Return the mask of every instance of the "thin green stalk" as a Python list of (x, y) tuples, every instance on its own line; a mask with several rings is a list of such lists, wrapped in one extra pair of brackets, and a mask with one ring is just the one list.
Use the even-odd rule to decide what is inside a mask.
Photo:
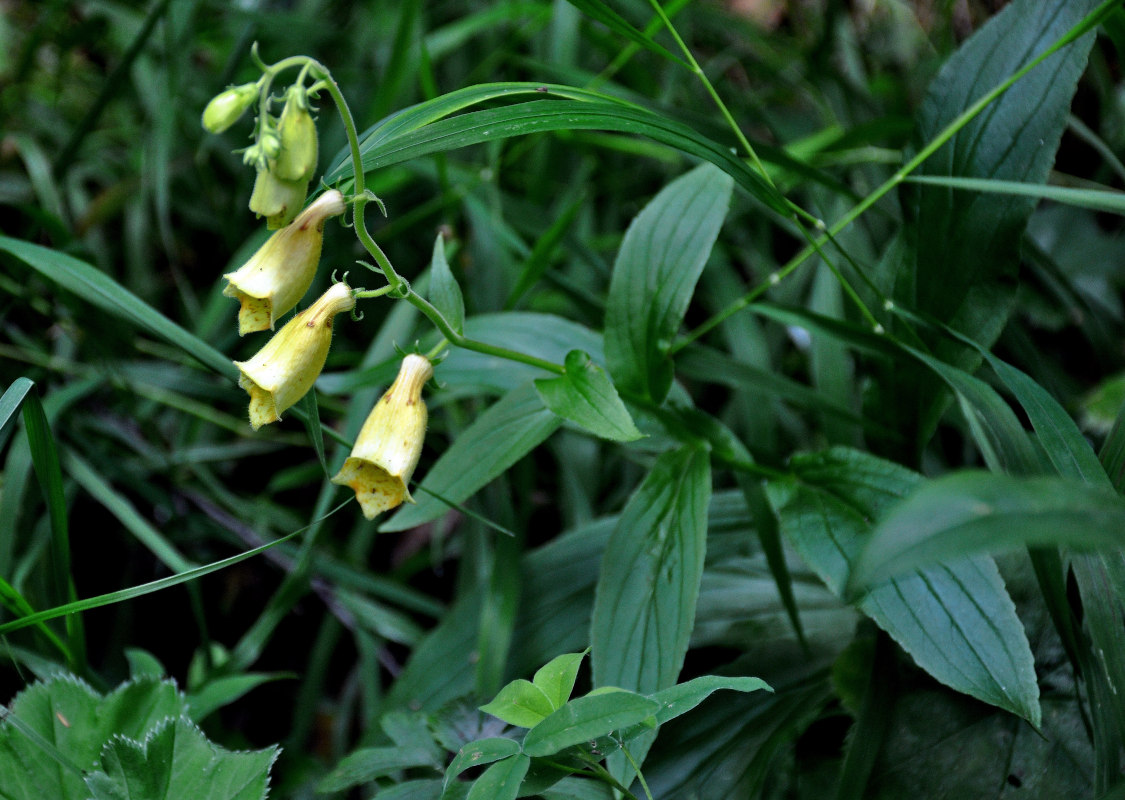
[(650, 4), (658, 15), (686, 57), (692, 70), (701, 81), (739, 142), (765, 180), (772, 188), (776, 188), (770, 176), (749, 141), (743, 133), (728, 108), (715, 89), (713, 85), (702, 69), (691, 51), (681, 37), (658, 0), (649, 0)]
[(673, 355), (715, 328), (727, 319), (751, 304), (769, 288), (787, 277), (832, 236), (838, 234), (905, 179), (982, 111), (1040, 63), (1097, 25), (1103, 17), (1119, 5), (1120, 0), (1106, 0), (1037, 57), (979, 99), (952, 121), (908, 162), (888, 179), (847, 212), (820, 237), (812, 244), (804, 248), (764, 282), (714, 315), (672, 346), (668, 354)]
[(653, 796), (642, 773), (639, 765), (625, 746), (622, 743), (621, 751), (632, 767), (645, 794), (647, 800), (653, 800)]

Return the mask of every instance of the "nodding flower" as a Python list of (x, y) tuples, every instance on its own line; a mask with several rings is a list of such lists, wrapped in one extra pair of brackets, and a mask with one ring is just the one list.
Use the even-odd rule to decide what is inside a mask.
[(356, 304), (352, 289), (344, 283), (336, 283), (308, 308), (298, 313), (278, 331), (262, 349), (247, 362), (234, 362), (240, 371), (239, 385), (250, 394), (249, 415), (251, 426), (256, 430), (263, 425), (280, 420), (280, 414), (301, 399), (312, 387), (324, 366), (331, 343), (333, 318), (339, 313), (352, 310)]
[(331, 482), (353, 488), (365, 518), (370, 520), (382, 512), (396, 507), (404, 501), (414, 502), (407, 488), (422, 449), (427, 421), (427, 409), (421, 397), (422, 389), (433, 373), (432, 365), (424, 356), (411, 354), (403, 360), (398, 376), (367, 417), (349, 457)]
[(326, 192), (300, 214), (292, 223), (273, 234), (240, 269), (224, 276), (229, 281), (222, 294), (240, 300), (239, 335), (274, 328), (276, 320), (294, 307), (306, 293), (315, 276), (320, 257), (325, 220), (344, 213), (345, 203), (340, 192), (334, 189)]
[(302, 85), (295, 84), (288, 89), (284, 106), (278, 122), (278, 133), (280, 140), (280, 149), (271, 168), (278, 178), (288, 181), (310, 181), (315, 173), (318, 159), (318, 143), (316, 125), (311, 115), (307, 91)]

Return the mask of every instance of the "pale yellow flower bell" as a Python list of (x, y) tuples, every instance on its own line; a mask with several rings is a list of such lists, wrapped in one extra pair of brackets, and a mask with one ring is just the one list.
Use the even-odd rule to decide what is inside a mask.
[(241, 268), (224, 276), (229, 281), (222, 294), (240, 300), (239, 335), (274, 328), (276, 320), (294, 307), (306, 293), (315, 276), (321, 251), (324, 225), (327, 218), (341, 215), (346, 208), (341, 192), (333, 189), (324, 193), (289, 225), (273, 234)]
[(432, 365), (424, 356), (408, 355), (404, 360), (395, 381), (372, 410), (362, 428), (350, 455), (332, 482), (353, 489), (365, 517), (370, 520), (380, 513), (398, 506), (403, 502), (414, 502), (407, 488), (421, 452), (427, 423), (427, 409), (421, 397), (422, 389), (433, 373)]
[(259, 352), (247, 362), (234, 362), (240, 371), (239, 385), (250, 394), (249, 421), (255, 430), (266, 424), (280, 420), (280, 414), (301, 399), (313, 386), (326, 361), (332, 337), (332, 322), (336, 314), (354, 309), (355, 301), (351, 288), (343, 283), (336, 283), (308, 308), (297, 314), (279, 330)]
[(305, 202), (308, 185), (308, 181), (288, 181), (280, 179), (270, 169), (258, 169), (256, 178), (249, 204), (249, 209), (256, 214), (267, 218), (267, 229), (276, 230), (288, 225), (298, 214)]

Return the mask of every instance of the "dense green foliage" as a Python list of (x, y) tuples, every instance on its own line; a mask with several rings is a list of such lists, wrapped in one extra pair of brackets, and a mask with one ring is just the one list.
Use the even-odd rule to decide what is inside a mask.
[[(1001, 3), (590, 0), (509, 2), (58, 2), (0, 8), (0, 783), (0, 797), (161, 798), (281, 798), (680, 798), (1119, 797), (1125, 789), (1125, 456), (1121, 214), (1125, 213), (1125, 12), (1115, 0), (1017, 0)], [(270, 234), (246, 204), (283, 226), (298, 213), (308, 179), (309, 197), (338, 189), (348, 210), (326, 220), (319, 265), (284, 337), (332, 342), (314, 390), (247, 418), (248, 366), (270, 333), (238, 326), (233, 274)], [(386, 400), (406, 474), (415, 501), (367, 520), (340, 468), (377, 448), (360, 429), (409, 352), (434, 360), (421, 400)], [(325, 290), (334, 294), (329, 330), (311, 329)], [(318, 165), (305, 100), (306, 77), (319, 140)]]

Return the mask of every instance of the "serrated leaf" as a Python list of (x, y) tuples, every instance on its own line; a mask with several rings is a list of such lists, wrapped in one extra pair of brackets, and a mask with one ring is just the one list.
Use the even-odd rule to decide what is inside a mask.
[(969, 469), (928, 481), (887, 512), (871, 533), (853, 569), (850, 584), (857, 592), (904, 572), (966, 555), (993, 554), (1023, 546), (1061, 545), (1074, 549), (1119, 548), (1125, 528), (1125, 499), (1108, 488), (1090, 486), (1069, 478), (1018, 478)]
[(707, 675), (665, 689), (649, 696), (654, 700), (660, 703), (661, 707), (655, 716), (659, 725), (686, 713), (697, 706), (717, 690), (728, 690), (747, 692), (762, 690), (773, 691), (765, 681), (752, 677), (730, 677)]
[(276, 747), (250, 752), (229, 752), (210, 742), (196, 726), (184, 717), (166, 721), (140, 742), (122, 736), (114, 737), (104, 748), (101, 757), (102, 771), (87, 776), (86, 782), (94, 800), (181, 800), (185, 798), (206, 798), (210, 800), (263, 800), (267, 796), (269, 771), (279, 752)]
[(535, 381), (535, 387), (546, 406), (552, 411), (603, 438), (615, 441), (633, 441), (643, 437), (604, 370), (592, 362), (589, 355), (579, 350), (574, 350), (566, 355), (566, 374), (555, 378), (544, 378)]
[(557, 416), (545, 408), (532, 385), (528, 384), (512, 391), (478, 417), (453, 443), (442, 455), (426, 475), (415, 494), (417, 505), (404, 507), (380, 527), (381, 531), (395, 531), (408, 529), (440, 517), (449, 508), (444, 502), (427, 493), (427, 489), (454, 503), (461, 503), (520, 459), (557, 429), (562, 422)]
[[(860, 600), (857, 607), (884, 629), (933, 677), (953, 688), (1021, 716), (1038, 725), (1040, 713), (1033, 661), (1026, 635), (993, 561), (975, 556), (920, 570), (875, 588)], [(893, 463), (848, 448), (834, 448), (823, 453), (795, 457), (791, 466), (797, 478), (770, 483), (768, 491), (785, 535), (833, 592), (843, 595), (852, 564), (856, 562), (874, 524), (891, 505), (919, 486), (922, 477)]]
[(449, 323), (456, 332), (463, 333), (465, 313), (462, 291), (448, 264), (445, 253), (443, 235), (439, 233), (435, 240), (430, 267), (430, 282), (429, 293), (431, 302)]
[(490, 714), (513, 726), (531, 728), (554, 711), (554, 706), (541, 688), (524, 679), (517, 679), (503, 687), (492, 701), (480, 707), (480, 710)]
[(466, 770), (473, 767), (482, 766), (519, 753), (522, 749), (518, 741), (500, 736), (471, 742), (461, 747), (447, 768), (445, 774), (445, 785), (448, 786), (451, 781)]
[(705, 164), (678, 178), (658, 193), (630, 224), (617, 256), (607, 300), (605, 342), (607, 364), (617, 386), (660, 404), (672, 384), (673, 368), (668, 351), (682, 322), (698, 280), (720, 230), (729, 205), (733, 182), (718, 170)]
[(556, 657), (539, 669), (533, 677), (533, 682), (544, 694), (552, 704), (553, 709), (557, 709), (564, 705), (570, 697), (577, 677), (578, 671), (586, 652), (564, 654)]
[(187, 710), (185, 701), (172, 682), (149, 679), (128, 682), (104, 697), (81, 680), (70, 676), (60, 676), (29, 686), (12, 701), (8, 718), (0, 723), (0, 789), (7, 793), (4, 800), (86, 800), (88, 793), (80, 775), (61, 769), (57, 759), (28, 738), (15, 722), (27, 727), (39, 738), (55, 748), (57, 753), (81, 769), (96, 769), (103, 745), (116, 735), (141, 739), (161, 721), (169, 717), (178, 717)]
[(518, 796), (520, 787), (530, 765), (530, 759), (526, 755), (518, 754), (492, 764), (473, 784), (467, 796), (467, 800), (514, 800)]
[(553, 713), (529, 731), (524, 739), (523, 748), (526, 754), (533, 757), (548, 756), (572, 746), (593, 740), (617, 730), (639, 724), (660, 711), (660, 704), (654, 700), (632, 692), (619, 690), (574, 699)]

